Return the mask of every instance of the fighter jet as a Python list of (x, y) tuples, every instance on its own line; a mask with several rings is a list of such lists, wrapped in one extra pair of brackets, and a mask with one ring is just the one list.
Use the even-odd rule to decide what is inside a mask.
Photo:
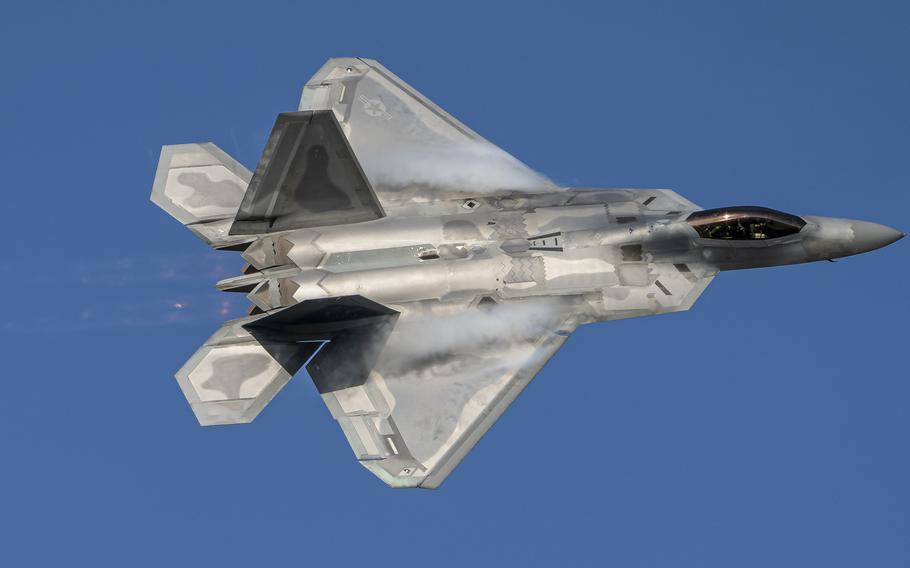
[(220, 291), (246, 294), (252, 305), (247, 316), (224, 323), (176, 373), (177, 382), (201, 425), (250, 423), (300, 368), (305, 368), (362, 465), (390, 486), (437, 488), (580, 324), (688, 310), (719, 271), (829, 260), (881, 248), (905, 236), (895, 229), (869, 222), (792, 214), (754, 205), (703, 209), (669, 189), (595, 189), (560, 187), (472, 131), (373, 59), (331, 58), (304, 86), (298, 112), (279, 113), (254, 173), (210, 143), (163, 146), (150, 199), (215, 249), (240, 252), (246, 263), (240, 274), (215, 284)]

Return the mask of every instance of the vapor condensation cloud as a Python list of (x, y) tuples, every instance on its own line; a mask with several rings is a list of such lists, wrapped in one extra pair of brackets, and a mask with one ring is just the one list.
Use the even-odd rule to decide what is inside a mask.
[(484, 375), (501, 373), (506, 370), (514, 370), (531, 361), (535, 353), (535, 346), (542, 337), (553, 334), (561, 325), (566, 313), (565, 308), (560, 302), (548, 299), (539, 299), (533, 301), (511, 302), (484, 309), (472, 309), (448, 315), (429, 314), (400, 318), (390, 342), (390, 349), (395, 355), (394, 360), (386, 360), (384, 371), (400, 380), (406, 381), (443, 376), (453, 380), (464, 374), (465, 380), (473, 381), (478, 375), (478, 364), (482, 365)]
[(503, 150), (487, 142), (478, 142), (453, 145), (424, 145), (419, 147), (395, 146), (384, 152), (369, 152), (360, 157), (363, 162), (364, 168), (378, 185), (396, 188), (423, 187), (435, 190), (482, 194), (498, 191), (545, 192), (557, 190), (558, 186), (543, 175), (533, 170)]
[(494, 305), (485, 309), (471, 309), (448, 315), (422, 315), (400, 320), (398, 332), (402, 339), (398, 352), (404, 357), (416, 357), (436, 353), (482, 352), (491, 348), (499, 349), (509, 345), (535, 340), (545, 333), (551, 332), (557, 328), (564, 313), (559, 302), (543, 298), (536, 301), (517, 301)]

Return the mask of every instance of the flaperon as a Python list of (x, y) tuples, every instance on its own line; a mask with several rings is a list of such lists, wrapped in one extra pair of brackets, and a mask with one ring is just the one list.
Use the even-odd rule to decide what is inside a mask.
[(246, 293), (252, 304), (249, 316), (224, 323), (177, 373), (178, 382), (201, 425), (250, 422), (301, 366), (305, 367), (362, 464), (392, 487), (437, 487), (580, 324), (689, 309), (718, 271), (826, 260), (874, 250), (902, 238), (900, 231), (869, 222), (795, 215), (753, 205), (704, 210), (668, 189), (577, 189), (557, 186), (463, 125), (374, 60), (343, 58), (329, 60), (304, 87), (298, 112), (279, 114), (254, 174), (210, 143), (163, 147), (151, 199), (215, 249), (241, 252), (248, 264), (239, 275), (216, 283), (221, 291)]

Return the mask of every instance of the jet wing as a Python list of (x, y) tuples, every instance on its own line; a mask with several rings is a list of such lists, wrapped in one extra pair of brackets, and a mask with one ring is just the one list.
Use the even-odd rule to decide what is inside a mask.
[(386, 216), (447, 214), (464, 212), (464, 200), (482, 195), (508, 195), (552, 191), (558, 188), (552, 183), (456, 120), (373, 60), (344, 58), (331, 60), (305, 85), (299, 112), (279, 114), (230, 229), (230, 236), (255, 235), (294, 229), (365, 222)]
[(376, 61), (356, 58), (336, 58), (328, 61), (307, 83), (303, 90), (299, 111), (331, 110), (344, 131), (383, 208), (391, 216), (398, 207), (404, 207), (416, 200), (420, 202), (423, 214), (433, 214), (427, 207), (433, 202), (474, 196), (518, 192), (554, 191), (555, 185), (448, 114)]
[(334, 418), (338, 421), (359, 462), (390, 486), (437, 488), (559, 348), (576, 326), (567, 302), (549, 297), (496, 303), (491, 299), (475, 304), (429, 302), (421, 306), (385, 306), (355, 295), (306, 301), (267, 315), (250, 316), (225, 323), (175, 375), (201, 425), (250, 423), (303, 365), (307, 370)]
[[(464, 308), (454, 314), (402, 313), (374, 365), (365, 378), (346, 388), (320, 389), (322, 398), (341, 427), (360, 463), (390, 486), (437, 488), (561, 346), (575, 326), (551, 302), (519, 303), (511, 305)], [(334, 362), (322, 360), (322, 366), (331, 366)], [(348, 357), (339, 357), (335, 365)]]

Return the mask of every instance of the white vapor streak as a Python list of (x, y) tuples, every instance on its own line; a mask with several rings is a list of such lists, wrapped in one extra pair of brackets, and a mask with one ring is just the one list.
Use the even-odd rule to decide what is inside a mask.
[(497, 305), (489, 309), (474, 309), (446, 316), (426, 315), (401, 321), (398, 332), (401, 343), (397, 352), (403, 357), (423, 357), (435, 353), (455, 353), (467, 351), (476, 353), (494, 350), (501, 351), (509, 346), (526, 343), (556, 329), (560, 312), (558, 303), (550, 301), (508, 303)]
[(366, 154), (364, 167), (377, 185), (394, 188), (427, 187), (435, 190), (479, 194), (502, 191), (543, 192), (558, 190), (557, 186), (543, 175), (533, 171), (518, 160), (492, 144), (485, 142), (476, 142), (453, 145), (424, 145), (419, 147), (397, 146), (388, 151)]

